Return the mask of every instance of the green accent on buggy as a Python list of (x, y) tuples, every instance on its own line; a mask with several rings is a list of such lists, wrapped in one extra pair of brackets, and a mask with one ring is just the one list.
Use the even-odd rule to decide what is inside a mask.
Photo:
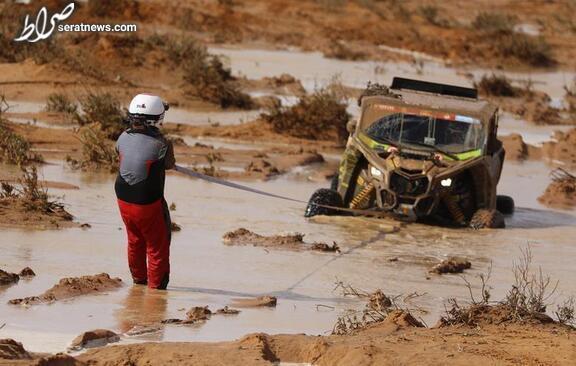
[(380, 143), (374, 140), (364, 133), (359, 133), (358, 137), (362, 143), (363, 143), (371, 149), (379, 149), (386, 150), (391, 146), (386, 144)]
[[(466, 152), (454, 154), (455, 158), (456, 156), (458, 161), (463, 161), (482, 156), (482, 149), (475, 149), (477, 150), (473, 150)], [(453, 160), (451, 161), (455, 160), (451, 158), (445, 155), (444, 154), (444, 158), (447, 160)]]
[[(477, 149), (469, 151), (460, 153), (453, 153), (452, 155), (458, 159), (454, 159), (449, 156), (442, 154), (445, 159), (451, 161), (463, 161), (482, 156), (482, 149)], [(368, 136), (364, 133), (359, 133), (358, 137), (361, 142), (371, 149), (375, 149), (382, 150), (386, 151), (391, 145), (386, 144), (378, 142)]]
[(350, 185), (354, 169), (358, 163), (358, 160), (360, 156), (360, 152), (354, 147), (350, 146), (345, 151), (340, 162), (339, 169), (339, 173), (338, 192), (344, 197)]

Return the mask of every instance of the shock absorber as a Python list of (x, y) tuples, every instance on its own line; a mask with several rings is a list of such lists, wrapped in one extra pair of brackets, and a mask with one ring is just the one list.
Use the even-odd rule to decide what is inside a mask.
[(354, 209), (358, 208), (366, 202), (370, 195), (374, 190), (374, 186), (372, 183), (368, 183), (352, 200), (350, 204), (350, 208)]
[(464, 213), (459, 205), (457, 200), (457, 196), (452, 195), (448, 194), (444, 194), (442, 197), (445, 205), (455, 221), (459, 224), (466, 224), (466, 218)]

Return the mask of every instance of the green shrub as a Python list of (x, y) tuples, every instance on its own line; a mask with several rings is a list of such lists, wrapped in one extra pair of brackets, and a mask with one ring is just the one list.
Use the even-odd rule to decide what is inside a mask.
[(266, 114), (261, 115), (263, 119), (272, 126), (275, 131), (279, 133), (301, 138), (316, 140), (336, 140), (341, 143), (345, 142), (348, 136), (346, 125), (350, 117), (347, 111), (347, 106), (344, 99), (339, 97), (329, 88), (317, 90), (314, 94), (303, 97), (297, 105), (288, 108), (277, 105), (271, 107)]
[[(181, 67), (183, 72), (183, 78), (195, 95), (203, 100), (220, 105), (223, 108), (234, 107), (244, 109), (250, 109), (254, 107), (254, 103), (250, 96), (240, 91), (234, 80), (230, 70), (226, 68), (219, 57), (208, 53), (206, 47), (193, 40), (188, 38), (172, 39), (164, 39), (164, 47), (170, 60)], [(156, 37), (150, 41), (157, 43), (161, 41)]]
[(484, 95), (493, 96), (512, 97), (516, 97), (522, 95), (522, 89), (513, 86), (509, 80), (505, 76), (492, 74), (491, 76), (484, 75), (476, 86), (480, 93)]
[(111, 142), (108, 138), (100, 123), (95, 123), (82, 127), (79, 132), (79, 139), (82, 143), (82, 159), (78, 161), (68, 156), (66, 159), (69, 165), (74, 169), (106, 168), (113, 172), (118, 170), (118, 155)]
[(440, 17), (440, 12), (439, 8), (433, 5), (424, 5), (419, 7), (419, 12), (422, 17), (429, 23), (433, 25), (443, 27), (447, 27), (450, 25), (447, 20)]
[(482, 12), (477, 15), (472, 24), (473, 27), (478, 30), (489, 33), (504, 33), (509, 34), (513, 32), (516, 24), (516, 17), (507, 14), (488, 12)]
[(125, 112), (122, 108), (118, 98), (110, 93), (106, 92), (90, 91), (79, 99), (83, 114), (77, 114), (76, 119), (78, 123), (82, 126), (95, 123), (99, 123), (104, 134), (110, 139), (116, 140), (125, 129), (124, 119), (125, 117)]
[(543, 37), (535, 37), (520, 33), (510, 33), (512, 34), (502, 36), (497, 43), (499, 52), (506, 57), (512, 57), (523, 63), (539, 67), (546, 67), (553, 66), (556, 62), (552, 53), (552, 48)]
[(0, 116), (0, 162), (22, 166), (35, 162), (42, 162), (43, 160), (40, 155), (31, 151), (30, 143), (23, 137), (11, 130), (1, 119), (1, 113)]
[(78, 108), (76, 104), (71, 100), (67, 94), (61, 93), (51, 93), (48, 97), (45, 109), (48, 112), (64, 113), (66, 114), (73, 115), (77, 113)]

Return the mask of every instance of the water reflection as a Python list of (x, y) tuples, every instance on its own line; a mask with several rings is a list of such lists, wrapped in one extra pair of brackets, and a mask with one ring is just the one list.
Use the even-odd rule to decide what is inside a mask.
[[(126, 333), (136, 327), (151, 327), (158, 326), (162, 320), (166, 320), (167, 306), (167, 291), (162, 291), (149, 289), (145, 286), (139, 286), (135, 285), (129, 290), (123, 303), (123, 307), (117, 311), (116, 316), (118, 323), (118, 328), (122, 333)], [(147, 334), (147, 339), (160, 341), (163, 337), (163, 330)]]

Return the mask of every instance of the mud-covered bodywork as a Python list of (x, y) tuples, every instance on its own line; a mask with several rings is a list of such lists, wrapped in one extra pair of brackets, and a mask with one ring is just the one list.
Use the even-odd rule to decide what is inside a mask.
[[(477, 100), (474, 89), (463, 89), (465, 96), (443, 94), (442, 90), (451, 86), (408, 80), (411, 89), (405, 89), (395, 80), (393, 87), (384, 95), (365, 96), (361, 100), (361, 117), (355, 122), (339, 167), (337, 184), (332, 187), (340, 194), (344, 207), (362, 210), (371, 209), (388, 211), (399, 215), (422, 219), (428, 218), (447, 223), (467, 225), (479, 211), (494, 212), (497, 207), (496, 187), (500, 178), (505, 153), (501, 143), (497, 138), (497, 107), (485, 101)], [(425, 90), (413, 90), (414, 86), (410, 82), (416, 82), (416, 89), (423, 84)], [(428, 90), (441, 90), (434, 93)]]

